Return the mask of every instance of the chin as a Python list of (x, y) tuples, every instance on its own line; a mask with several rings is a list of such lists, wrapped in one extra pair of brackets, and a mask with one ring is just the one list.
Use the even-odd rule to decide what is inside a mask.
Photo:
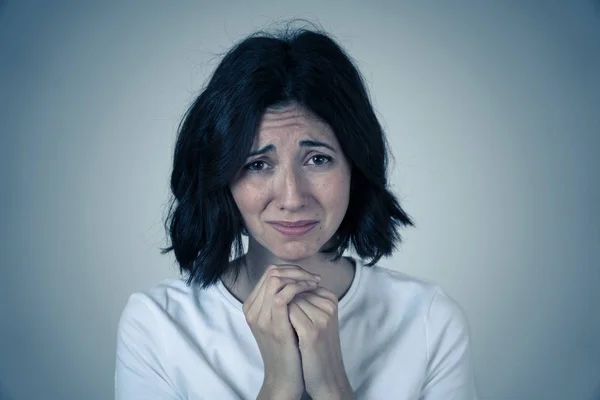
[(290, 244), (283, 245), (271, 250), (272, 254), (278, 258), (284, 261), (300, 261), (311, 257), (315, 255), (318, 251), (318, 247), (308, 246), (304, 244), (294, 243), (288, 243)]

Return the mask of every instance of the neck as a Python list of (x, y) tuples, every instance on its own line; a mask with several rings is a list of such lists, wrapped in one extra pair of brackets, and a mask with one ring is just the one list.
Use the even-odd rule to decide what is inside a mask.
[(297, 260), (289, 260), (281, 259), (250, 238), (249, 243), (248, 251), (242, 258), (237, 260), (241, 265), (241, 271), (238, 282), (234, 286), (229, 280), (224, 283), (230, 291), (237, 299), (243, 303), (260, 279), (269, 265), (281, 265), (286, 264), (296, 265), (311, 273), (320, 275), (322, 279), (318, 285), (333, 292), (339, 299), (344, 295), (350, 286), (354, 277), (355, 270), (352, 262), (345, 258), (333, 262), (325, 255), (321, 253), (317, 253), (308, 258)]
[(322, 276), (322, 283), (328, 275), (332, 279), (340, 273), (340, 266), (348, 262), (343, 259), (333, 262), (323, 253), (316, 253), (309, 257), (301, 259), (288, 260), (278, 257), (252, 239), (249, 242), (248, 251), (244, 257), (245, 262), (250, 281), (254, 284), (258, 283), (268, 265), (296, 265), (309, 272), (314, 274), (318, 274)]

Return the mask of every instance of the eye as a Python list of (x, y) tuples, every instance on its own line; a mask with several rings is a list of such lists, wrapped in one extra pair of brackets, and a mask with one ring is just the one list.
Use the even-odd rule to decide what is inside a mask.
[(257, 160), (246, 165), (245, 168), (246, 170), (253, 171), (261, 171), (267, 168), (267, 163), (261, 160)]
[(318, 166), (327, 164), (332, 162), (332, 157), (324, 155), (315, 155), (311, 157), (310, 160), (313, 164)]

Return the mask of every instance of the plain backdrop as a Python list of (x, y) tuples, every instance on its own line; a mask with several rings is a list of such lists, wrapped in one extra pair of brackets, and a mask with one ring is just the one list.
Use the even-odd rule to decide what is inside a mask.
[(405, 241), (392, 258), (382, 260), (379, 265), (440, 283), (463, 307), (470, 321), (476, 375), (482, 400), (567, 400), (600, 398), (600, 160), (600, 6), (594, 1), (403, 2), (329, 1), (146, 1), (62, 2), (6, 0), (0, 6), (0, 257), (0, 391), (8, 399), (112, 399), (117, 321), (129, 295), (178, 274), (173, 255), (159, 255), (159, 247), (167, 245), (163, 228), (176, 127), (182, 115), (228, 48), (255, 29), (278, 27), (277, 21), (305, 17), (332, 33), (360, 67), (394, 154), (390, 185), (418, 226), (404, 231)]

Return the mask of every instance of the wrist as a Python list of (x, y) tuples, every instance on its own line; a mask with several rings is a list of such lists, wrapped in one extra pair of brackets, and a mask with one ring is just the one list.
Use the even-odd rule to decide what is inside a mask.
[(298, 400), (301, 398), (301, 394), (297, 394), (289, 391), (289, 389), (282, 388), (268, 383), (263, 383), (263, 384), (257, 397), (257, 400)]
[(357, 400), (351, 387), (349, 386), (347, 387), (339, 388), (335, 388), (331, 389), (326, 392), (311, 394), (312, 400)]

